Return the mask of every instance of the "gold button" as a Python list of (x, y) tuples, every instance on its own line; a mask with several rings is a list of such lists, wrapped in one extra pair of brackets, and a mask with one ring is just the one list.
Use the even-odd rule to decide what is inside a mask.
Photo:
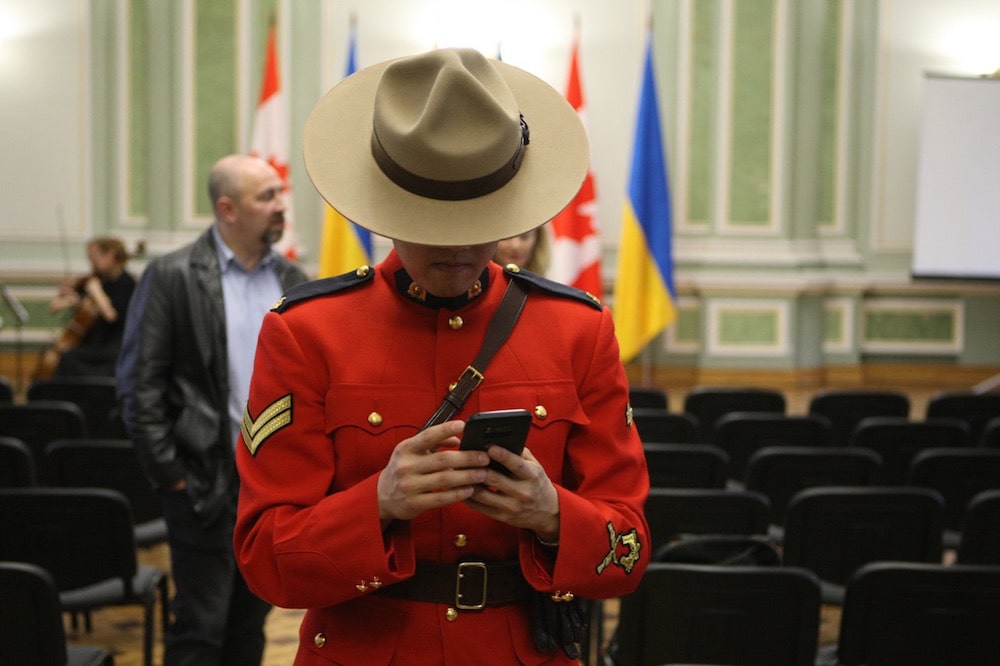
[(458, 611), (452, 607), (448, 607), (445, 614), (447, 621), (451, 622), (455, 621), (458, 617)]
[(542, 405), (536, 405), (534, 408), (534, 415), (541, 420), (547, 419), (547, 412), (546, 408)]
[(369, 415), (367, 419), (369, 424), (374, 427), (378, 427), (382, 425), (383, 421), (382, 415), (377, 412), (373, 411)]
[(366, 581), (362, 581), (358, 584), (356, 584), (356, 589), (357, 589), (362, 592), (363, 592), (367, 591), (368, 587)]
[(456, 330), (460, 329), (464, 324), (462, 317), (456, 315), (449, 318), (448, 324), (451, 329)]
[(448, 390), (450, 391), (454, 390), (457, 386), (458, 383), (457, 382), (453, 382), (449, 384)]
[(314, 643), (316, 647), (320, 648), (324, 647), (326, 642), (326, 636), (322, 633), (317, 633), (314, 638)]
[(373, 577), (372, 581), (370, 583), (371, 588), (372, 588), (376, 590), (380, 588), (383, 584), (382, 581), (380, 581), (378, 577)]
[(575, 596), (572, 592), (568, 592), (562, 595), (561, 594), (561, 599), (566, 602), (572, 602), (575, 597)]
[(461, 548), (466, 546), (468, 540), (466, 534), (459, 534), (455, 536), (454, 541), (455, 546)]
[(505, 267), (507, 270), (513, 273), (519, 273), (521, 269), (520, 268), (517, 264), (512, 263), (508, 263)]
[(366, 265), (363, 265), (356, 270), (356, 275), (359, 277), (364, 277), (368, 275), (370, 271), (370, 267)]

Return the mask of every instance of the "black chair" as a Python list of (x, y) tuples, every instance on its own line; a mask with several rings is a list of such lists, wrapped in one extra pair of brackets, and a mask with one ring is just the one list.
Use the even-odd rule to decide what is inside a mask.
[(67, 644), (57, 590), (51, 575), (43, 568), (30, 563), (5, 561), (0, 563), (0, 636), (0, 663), (9, 665), (40, 666), (112, 666), (114, 662), (110, 652), (102, 648)]
[(710, 441), (729, 455), (730, 462), (727, 472), (729, 479), (740, 481), (744, 480), (747, 461), (754, 452), (768, 446), (830, 446), (831, 426), (825, 418), (817, 415), (789, 415), (778, 413), (756, 412), (732, 412), (723, 416), (717, 421)]
[(867, 449), (851, 447), (766, 447), (757, 451), (748, 461), (745, 482), (746, 489), (760, 492), (769, 498), (772, 506), (771, 521), (773, 535), (780, 538), (788, 503), (794, 495), (807, 488), (819, 486), (865, 486), (872, 485), (877, 476), (881, 461), (876, 453)]
[(740, 535), (766, 535), (770, 517), (770, 501), (762, 494), (757, 492), (716, 489), (667, 488), (653, 487), (645, 503), (645, 513), (650, 531), (650, 552), (655, 554), (660, 548), (687, 535), (725, 534)]
[(808, 406), (808, 413), (821, 415), (829, 419), (832, 429), (832, 443), (837, 446), (847, 446), (855, 429), (863, 418), (882, 416), (909, 417), (910, 401), (906, 394), (898, 391), (888, 391), (853, 389), (833, 389), (819, 392), (811, 397)]
[(731, 387), (714, 387), (705, 386), (693, 388), (685, 397), (683, 411), (697, 418), (699, 441), (709, 442), (716, 423), (722, 416), (731, 412), (743, 412), (747, 411), (781, 413), (786, 412), (786, 400), (783, 393), (774, 389)]
[(871, 449), (879, 453), (883, 461), (879, 483), (889, 485), (904, 485), (908, 483), (910, 463), (918, 452), (928, 448), (969, 446), (971, 442), (969, 426), (961, 419), (945, 418), (920, 421), (911, 420), (906, 417), (870, 417), (862, 420), (853, 432), (850, 444)]
[(979, 443), (982, 446), (990, 448), (1000, 448), (1000, 417), (995, 417), (986, 422), (983, 428)]
[(629, 399), (630, 405), (634, 408), (655, 408), (664, 410), (668, 409), (668, 395), (665, 389), (649, 386), (630, 386), (629, 393)]
[(970, 425), (970, 435), (972, 443), (978, 443), (981, 435), (987, 422), (1000, 416), (1000, 393), (974, 393), (970, 391), (942, 391), (931, 396), (928, 401), (926, 409), (926, 418), (960, 418)]
[(924, 488), (900, 487), (839, 487), (828, 486), (805, 489), (790, 499), (784, 528), (783, 561), (785, 565), (802, 567), (814, 572), (820, 578), (823, 603), (839, 605), (843, 603), (844, 587), (853, 572), (867, 562), (888, 560), (941, 563), (944, 501), (938, 492)]
[(1000, 566), (953, 565), (888, 562), (878, 562), (864, 565), (849, 579), (841, 620), (837, 653), (842, 666), (939, 666), (943, 665), (982, 666), (1000, 664), (1000, 641), (996, 635), (1000, 622)]
[(651, 487), (668, 488), (723, 488), (725, 484), (725, 470), (729, 459), (722, 450), (711, 445), (695, 444), (643, 443)]
[(120, 493), (105, 489), (21, 488), (0, 490), (0, 559), (33, 563), (49, 571), (57, 585), (62, 611), (70, 613), (86, 613), (107, 606), (141, 605), (144, 612), (144, 665), (152, 666), (154, 621), (157, 595), (161, 601), (163, 626), (165, 631), (168, 617), (168, 574), (159, 568), (138, 564), (131, 510), (126, 497)]
[(0, 487), (26, 487), (35, 485), (36, 479), (34, 461), (31, 451), (17, 438), (0, 436)]
[(656, 408), (640, 408), (632, 407), (633, 423), (643, 442), (671, 443), (692, 443), (696, 441), (697, 421), (690, 414), (669, 412), (664, 409)]
[(963, 564), (983, 564), (1000, 565), (1000, 489), (982, 491), (975, 495), (969, 503), (964, 514), (961, 532), (961, 540), (957, 553), (957, 562)]
[(12, 385), (6, 377), (0, 375), (0, 402), (13, 402), (14, 398), (14, 393)]
[(69, 438), (83, 438), (88, 436), (85, 419), (82, 411), (76, 404), (66, 401), (44, 401), (39, 400), (31, 403), (19, 404), (0, 403), (0, 436), (14, 437), (21, 440), (32, 452), (38, 482), (42, 484), (50, 483), (51, 479), (44, 448), (53, 440)]
[(813, 666), (816, 657), (820, 611), (820, 592), (818, 580), (810, 571), (788, 567), (700, 565), (652, 562), (636, 591), (622, 597), (616, 639), (610, 656), (615, 664), (631, 666), (651, 666), (665, 664), (739, 664), (745, 666)]
[(54, 485), (64, 487), (96, 487), (117, 490), (128, 498), (133, 513), (136, 543), (140, 549), (167, 542), (167, 530), (160, 499), (145, 475), (130, 441), (117, 439), (67, 439), (53, 441), (46, 450), (53, 476)]
[(27, 388), (27, 401), (50, 400), (68, 401), (78, 405), (83, 413), (86, 421), (88, 436), (97, 438), (114, 439), (121, 439), (126, 437), (116, 394), (115, 379), (111, 377), (91, 376), (41, 379), (32, 381)]
[(1000, 450), (975, 447), (936, 448), (920, 451), (911, 463), (909, 481), (911, 485), (933, 488), (942, 494), (945, 502), (945, 548), (956, 548), (961, 538), (961, 525), (967, 507), (971, 499), (981, 491), (1000, 488)]

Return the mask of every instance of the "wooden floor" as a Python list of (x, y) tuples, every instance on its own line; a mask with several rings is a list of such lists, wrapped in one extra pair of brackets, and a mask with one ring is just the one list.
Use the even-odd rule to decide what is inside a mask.
[[(138, 606), (100, 610), (93, 614), (93, 633), (72, 633), (67, 622), (67, 632), (71, 643), (103, 646), (114, 651), (116, 666), (142, 666), (142, 611)], [(275, 608), (269, 615), (266, 625), (267, 644), (263, 662), (263, 666), (287, 666), (292, 663), (297, 649), (299, 625), (304, 611)], [(835, 643), (839, 627), (839, 607), (824, 607), (821, 620), (819, 640), (821, 644)], [(169, 569), (169, 555), (165, 546), (139, 552), (141, 562)], [(811, 391), (804, 392), (786, 392), (789, 413), (805, 413)], [(913, 418), (922, 418), (930, 392), (917, 390), (908, 392), (911, 399)], [(605, 636), (610, 636), (617, 619), (617, 600), (605, 602)], [(158, 631), (155, 640), (154, 664), (162, 666), (162, 637)], [(671, 395), (671, 410), (679, 410), (678, 396)]]

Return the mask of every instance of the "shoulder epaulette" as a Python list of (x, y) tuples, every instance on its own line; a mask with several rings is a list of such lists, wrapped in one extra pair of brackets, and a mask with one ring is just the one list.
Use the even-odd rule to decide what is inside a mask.
[(355, 270), (341, 275), (310, 281), (291, 287), (270, 310), (281, 313), (293, 305), (320, 296), (329, 295), (362, 285), (372, 281), (375, 272), (372, 267), (365, 265)]
[(521, 268), (515, 264), (507, 264), (504, 269), (506, 274), (514, 279), (526, 282), (539, 289), (548, 293), (582, 302), (598, 310), (603, 309), (603, 305), (598, 297), (590, 293), (541, 276)]

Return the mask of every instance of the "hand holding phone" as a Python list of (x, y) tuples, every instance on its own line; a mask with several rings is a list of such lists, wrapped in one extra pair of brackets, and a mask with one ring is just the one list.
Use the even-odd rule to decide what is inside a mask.
[[(498, 445), (518, 455), (522, 453), (530, 426), (532, 417), (530, 411), (523, 409), (510, 409), (475, 413), (468, 418), (460, 445), (461, 450), (485, 450), (491, 445)], [(488, 467), (508, 476), (512, 475), (507, 468), (495, 461), (491, 460)]]

